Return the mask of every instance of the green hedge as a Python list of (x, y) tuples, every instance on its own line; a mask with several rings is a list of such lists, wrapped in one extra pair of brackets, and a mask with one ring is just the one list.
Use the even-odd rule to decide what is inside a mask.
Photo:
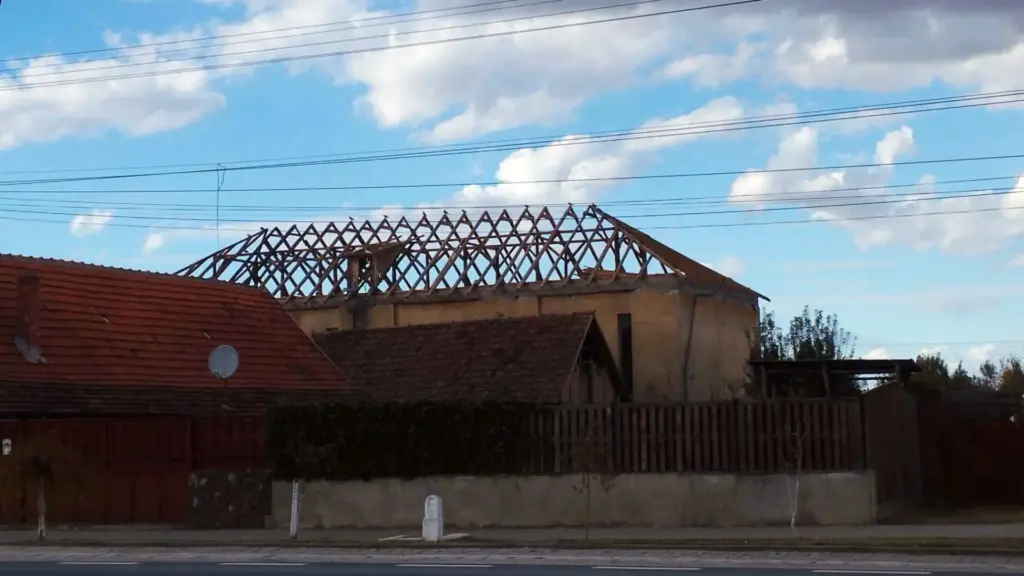
[(522, 474), (541, 450), (546, 450), (545, 441), (531, 432), (531, 415), (545, 409), (537, 405), (520, 403), (462, 403), (416, 402), (412, 403), (351, 404), (339, 403), (272, 407), (268, 413), (267, 425), (269, 453), (276, 479), (333, 480), (368, 479), (392, 477), (409, 478), (437, 475)]

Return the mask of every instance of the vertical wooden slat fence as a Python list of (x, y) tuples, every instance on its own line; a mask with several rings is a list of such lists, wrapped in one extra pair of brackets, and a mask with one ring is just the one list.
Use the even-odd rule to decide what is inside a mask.
[(596, 472), (623, 473), (689, 472), (772, 473), (800, 470), (805, 471), (859, 470), (865, 468), (865, 448), (859, 399), (760, 402), (709, 403), (558, 407), (536, 415), (533, 427), (541, 443), (548, 438), (553, 450), (542, 450), (531, 465), (531, 472), (557, 474), (588, 470)]

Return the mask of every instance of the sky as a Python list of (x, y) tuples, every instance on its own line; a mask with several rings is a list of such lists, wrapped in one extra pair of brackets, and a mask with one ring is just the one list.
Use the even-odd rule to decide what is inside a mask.
[[(413, 208), (597, 204), (677, 249), (771, 298), (763, 307), (789, 319), (805, 306), (836, 314), (865, 357), (907, 357), (934, 350), (972, 370), (984, 359), (1024, 353), (1024, 144), (1024, 111), (1024, 3), (999, 0), (766, 0), (736, 4), (723, 0), (413, 0), (3, 0), (0, 20), (0, 251), (170, 273), (263, 226), (409, 213)], [(469, 150), (460, 154), (245, 170), (239, 166), (441, 145)]]

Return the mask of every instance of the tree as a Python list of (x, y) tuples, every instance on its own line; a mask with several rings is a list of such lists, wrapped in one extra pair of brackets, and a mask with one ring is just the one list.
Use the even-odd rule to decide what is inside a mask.
[(806, 305), (802, 312), (791, 320), (786, 332), (777, 324), (774, 313), (769, 311), (762, 318), (760, 324), (760, 358), (768, 360), (840, 360), (853, 358), (855, 353), (855, 338), (847, 331), (839, 326), (838, 317), (832, 314), (826, 315), (820, 310), (811, 311)]
[(1000, 374), (996, 365), (990, 360), (985, 360), (979, 367), (979, 375), (974, 379), (977, 385), (992, 389), (997, 389), (999, 384), (999, 378)]
[(1012, 354), (1000, 360), (998, 372), (999, 374), (997, 387), (1000, 392), (1019, 394), (1024, 394), (1024, 366), (1021, 359)]
[[(853, 358), (855, 353), (855, 338), (839, 325), (838, 316), (831, 314), (826, 315), (822, 310), (812, 310), (805, 306), (801, 313), (791, 319), (786, 330), (779, 326), (773, 312), (766, 312), (760, 322), (760, 345), (757, 351), (762, 360), (843, 360)], [(813, 377), (790, 375), (768, 384), (776, 390), (785, 390), (784, 394), (794, 396), (813, 396), (820, 395), (823, 384), (819, 375)], [(837, 377), (830, 378), (831, 392), (840, 396), (857, 394), (859, 388), (853, 378)]]
[(962, 390), (978, 386), (979, 379), (971, 376), (960, 361), (955, 369), (951, 372), (945, 358), (939, 353), (922, 353), (917, 356), (916, 362), (922, 371), (911, 375), (909, 384), (911, 389), (920, 394), (930, 394), (937, 395), (950, 390)]

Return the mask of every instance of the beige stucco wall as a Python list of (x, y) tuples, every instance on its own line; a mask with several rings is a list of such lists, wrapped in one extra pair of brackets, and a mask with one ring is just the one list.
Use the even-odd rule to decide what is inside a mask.
[[(502, 527), (583, 527), (587, 500), (580, 475), (550, 476), (436, 477), (412, 480), (387, 479), (364, 482), (313, 482), (305, 485), (299, 520), (302, 527), (413, 528), (421, 525), (425, 497), (434, 493), (443, 499), (446, 526), (453, 528)], [(795, 479), (782, 475), (715, 475), (635, 474), (619, 476), (603, 483), (593, 479), (590, 496), (590, 521), (592, 526), (634, 526), (657, 527), (789, 525), (792, 512), (789, 495), (795, 492)], [(807, 474), (801, 476), (797, 511), (799, 525), (862, 525), (876, 522), (875, 478), (872, 472)], [(272, 523), (279, 527), (288, 527), (290, 516), (291, 483), (274, 482), (272, 500)]]
[[(683, 385), (686, 346), (694, 294), (677, 290), (641, 289), (623, 292), (512, 298), (507, 297), (470, 301), (383, 305), (374, 306), (369, 312), (369, 327), (382, 327), (491, 318), (500, 315), (512, 317), (545, 313), (594, 312), (610, 348), (618, 361), (617, 314), (630, 312), (633, 329), (634, 396), (636, 401), (702, 401), (730, 399), (741, 395), (748, 376), (746, 367), (751, 345), (750, 339), (757, 334), (758, 310), (753, 304), (736, 299), (703, 296), (697, 298), (686, 390)], [(293, 317), (308, 334), (330, 328), (346, 329), (352, 325), (347, 309), (293, 311)]]

